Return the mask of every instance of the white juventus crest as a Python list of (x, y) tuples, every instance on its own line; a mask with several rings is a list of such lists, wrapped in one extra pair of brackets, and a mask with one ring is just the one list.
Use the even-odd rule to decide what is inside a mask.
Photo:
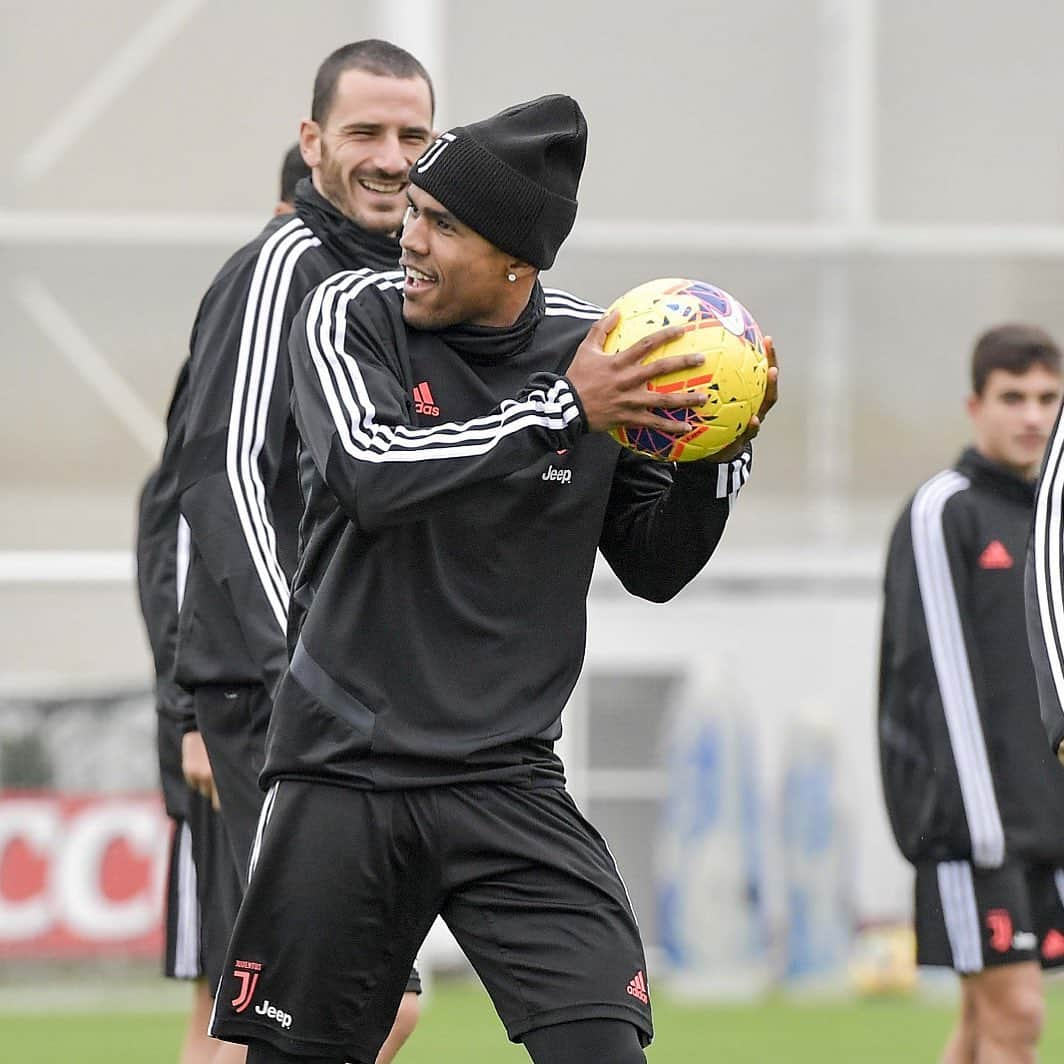
[(433, 165), (456, 138), (454, 134), (447, 132), (440, 136), (418, 162), (416, 168), (418, 173), (424, 173)]

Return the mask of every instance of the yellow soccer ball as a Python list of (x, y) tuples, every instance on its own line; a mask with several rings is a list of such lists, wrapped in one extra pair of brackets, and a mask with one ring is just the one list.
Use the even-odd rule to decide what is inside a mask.
[(686, 423), (688, 431), (673, 438), (650, 428), (617, 426), (610, 433), (623, 446), (661, 462), (692, 461), (712, 456), (732, 443), (746, 430), (752, 416), (758, 412), (765, 394), (768, 366), (761, 329), (741, 303), (719, 288), (697, 280), (672, 278), (650, 281), (627, 292), (608, 309), (620, 311), (620, 320), (607, 336), (603, 348), (608, 354), (624, 350), (645, 336), (671, 325), (684, 325), (685, 334), (653, 351), (646, 362), (672, 355), (696, 352), (706, 356), (703, 365), (654, 378), (646, 386), (654, 392), (705, 391), (710, 397), (702, 406), (689, 409), (657, 409), (656, 414)]

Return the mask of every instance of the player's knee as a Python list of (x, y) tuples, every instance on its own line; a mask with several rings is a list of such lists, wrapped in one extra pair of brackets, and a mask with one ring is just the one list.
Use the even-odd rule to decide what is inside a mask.
[[(246, 1055), (247, 1051), (245, 1046), (226, 1042), (217, 1042), (215, 1050), (210, 1057), (210, 1064), (246, 1064)], [(211, 1039), (212, 1044), (215, 1039)]]
[(1025, 985), (1010, 988), (991, 999), (979, 1002), (978, 1021), (980, 1036), (994, 1042), (1021, 1045), (1035, 1045), (1040, 1037), (1045, 1023), (1045, 1007), (1044, 998), (1040, 988)]

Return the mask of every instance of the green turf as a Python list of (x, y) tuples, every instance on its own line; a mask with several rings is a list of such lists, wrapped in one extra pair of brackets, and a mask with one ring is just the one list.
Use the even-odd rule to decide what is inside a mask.
[[(700, 1006), (676, 1003), (659, 993), (655, 1005), (657, 1037), (647, 1056), (651, 1064), (688, 1064), (718, 1061), (728, 1064), (758, 1064), (783, 1061), (793, 1064), (854, 1061), (870, 1064), (936, 1060), (950, 1025), (953, 1006), (906, 999), (860, 1002), (804, 1003), (775, 1000), (752, 1006)], [(0, 1059), (20, 1064), (168, 1064), (175, 1059), (183, 1021), (178, 1013), (150, 1014), (87, 1012), (59, 1012), (28, 1015), (0, 1014)], [(509, 1045), (488, 1000), (478, 986), (462, 983), (437, 983), (418, 1029), (398, 1060), (403, 1064), (502, 1064), (528, 1060), (521, 1048)], [(1044, 1061), (1064, 1060), (1064, 986), (1057, 984), (1049, 992), (1049, 1016), (1041, 1057)]]

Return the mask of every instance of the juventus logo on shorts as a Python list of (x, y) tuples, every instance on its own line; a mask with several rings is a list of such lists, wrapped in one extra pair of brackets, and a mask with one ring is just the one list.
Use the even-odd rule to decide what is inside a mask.
[(236, 997), (230, 1002), (238, 1014), (247, 1009), (253, 999), (262, 967), (261, 963), (252, 961), (236, 960), (233, 974), (241, 984)]
[(416, 164), (417, 173), (424, 173), (433, 165), (456, 138), (453, 133), (444, 132), (421, 157)]

